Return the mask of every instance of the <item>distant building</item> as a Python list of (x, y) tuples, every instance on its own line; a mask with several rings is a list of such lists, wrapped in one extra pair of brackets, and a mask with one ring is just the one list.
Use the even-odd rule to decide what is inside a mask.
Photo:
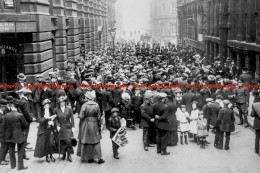
[(176, 42), (177, 38), (177, 0), (151, 0), (151, 23), (150, 21), (151, 29), (151, 33), (154, 40), (160, 42)]
[[(36, 74), (41, 74), (45, 75), (55, 68), (59, 68), (63, 72), (66, 70), (68, 61), (74, 61), (81, 56), (85, 56), (85, 53), (91, 50), (93, 51), (104, 45), (108, 41), (109, 37), (108, 29), (111, 22), (115, 20), (114, 9), (115, 0), (38, 0), (0, 0), (0, 51), (0, 82), (10, 84), (16, 82), (18, 73), (25, 73), (29, 82), (33, 82)], [(100, 38), (98, 30), (102, 25), (103, 31)]]
[(191, 47), (195, 49), (202, 54), (205, 54), (206, 49), (204, 39), (205, 41), (205, 36), (207, 29), (207, 1), (209, 0), (179, 0), (177, 1), (178, 15), (178, 42), (186, 45)]

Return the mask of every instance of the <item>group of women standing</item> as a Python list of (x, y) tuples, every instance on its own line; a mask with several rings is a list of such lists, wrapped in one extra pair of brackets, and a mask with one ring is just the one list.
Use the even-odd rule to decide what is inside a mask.
[(37, 121), (39, 125), (35, 150), (34, 156), (39, 158), (46, 157), (46, 162), (51, 162), (49, 161), (55, 162), (53, 155), (55, 153), (63, 154), (62, 160), (65, 160), (67, 155), (68, 161), (72, 162), (71, 154), (74, 153), (71, 141), (73, 137), (74, 126), (75, 128), (73, 113), (72, 108), (66, 105), (66, 96), (61, 96), (58, 100), (58, 107), (54, 108), (50, 107), (51, 102), (48, 98), (42, 101), (42, 105), (41, 114), (37, 117)]

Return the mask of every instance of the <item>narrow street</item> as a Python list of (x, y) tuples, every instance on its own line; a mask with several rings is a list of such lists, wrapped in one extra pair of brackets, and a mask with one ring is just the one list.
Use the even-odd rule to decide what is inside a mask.
[[(49, 173), (55, 173), (60, 172), (64, 173), (79, 172), (110, 173), (122, 173), (120, 172), (131, 173), (135, 172), (140, 173), (147, 172), (151, 173), (168, 172), (173, 169), (176, 172), (207, 173), (258, 173), (260, 169), (260, 156), (254, 153), (254, 134), (252, 130), (241, 126), (236, 126), (236, 132), (231, 135), (230, 151), (218, 150), (213, 147), (214, 134), (210, 133), (208, 140), (211, 144), (205, 149), (201, 149), (197, 144), (191, 143), (187, 145), (178, 145), (174, 147), (168, 147), (168, 151), (172, 154), (168, 156), (161, 156), (156, 153), (156, 147), (152, 148), (147, 152), (143, 150), (142, 143), (142, 130), (139, 129), (135, 131), (131, 130), (126, 131), (129, 143), (126, 147), (119, 149), (119, 160), (115, 160), (112, 156), (112, 146), (108, 131), (103, 132), (102, 146), (101, 144), (103, 157), (106, 163), (102, 165), (95, 164), (81, 163), (80, 158), (74, 154), (72, 163), (66, 161), (58, 160), (58, 155), (54, 155), (58, 163), (46, 163), (45, 158), (39, 159), (33, 157), (33, 151), (27, 151), (30, 161), (25, 161), (25, 165), (30, 169), (21, 172), (25, 172), (32, 173), (36, 172)], [(37, 124), (33, 122), (30, 132), (29, 141), (33, 147), (35, 146), (37, 129)], [(11, 170), (10, 165), (5, 166), (1, 166), (1, 172), (7, 173), (18, 172), (17, 169)], [(78, 122), (77, 117), (75, 122)], [(73, 149), (76, 153), (76, 148)]]

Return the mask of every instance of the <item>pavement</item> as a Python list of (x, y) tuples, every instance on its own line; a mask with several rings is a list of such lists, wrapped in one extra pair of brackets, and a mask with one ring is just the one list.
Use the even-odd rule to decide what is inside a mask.
[[(64, 161), (58, 160), (58, 155), (53, 155), (57, 160), (55, 163), (46, 163), (44, 158), (41, 159), (33, 157), (33, 151), (28, 151), (27, 156), (31, 159), (24, 161), (25, 166), (29, 166), (27, 170), (18, 171), (10, 169), (10, 165), (4, 166), (0, 166), (0, 173), (26, 172), (27, 173), (70, 173), (75, 172), (79, 173), (83, 172), (106, 173), (134, 173), (153, 173), (168, 172), (191, 173), (260, 173), (260, 156), (254, 153), (254, 132), (248, 128), (244, 128), (243, 126), (236, 126), (236, 131), (231, 136), (230, 147), (229, 151), (215, 149), (213, 145), (214, 137), (213, 133), (210, 134), (207, 140), (212, 143), (205, 149), (201, 149), (197, 144), (191, 143), (187, 145), (178, 145), (174, 147), (168, 147), (168, 151), (172, 154), (168, 156), (161, 156), (156, 153), (156, 148), (151, 148), (148, 152), (144, 151), (142, 141), (142, 129), (134, 130), (127, 130), (127, 137), (129, 141), (129, 144), (123, 148), (119, 149), (119, 160), (113, 159), (112, 146), (108, 131), (104, 131), (101, 143), (103, 159), (107, 162), (99, 166), (97, 163), (81, 163), (80, 158), (74, 154), (72, 158), (73, 162)], [(30, 130), (29, 139), (31, 146), (35, 147), (38, 123), (33, 123)], [(78, 124), (78, 117), (75, 115), (76, 124)], [(75, 137), (79, 130), (76, 128)], [(6, 159), (10, 159), (8, 155)], [(76, 153), (76, 148), (74, 150)]]

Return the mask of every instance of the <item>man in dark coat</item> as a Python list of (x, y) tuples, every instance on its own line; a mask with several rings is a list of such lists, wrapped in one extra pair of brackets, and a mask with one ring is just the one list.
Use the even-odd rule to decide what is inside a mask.
[[(107, 125), (108, 120), (111, 115), (112, 104), (113, 100), (111, 90), (110, 88), (106, 88), (104, 92), (103, 91), (102, 100), (102, 109), (105, 113), (105, 117), (106, 123)], [(113, 85), (113, 84), (109, 82), (108, 85)]]
[[(41, 94), (40, 102), (42, 103), (42, 101), (46, 100), (44, 99), (49, 99), (51, 102), (50, 106), (53, 110), (55, 106), (55, 95), (53, 91), (49, 88), (48, 87), (44, 87)], [(43, 85), (46, 84), (46, 80), (44, 80), (43, 83)]]
[(9, 162), (5, 160), (6, 156), (8, 152), (8, 146), (5, 140), (4, 133), (4, 121), (5, 121), (4, 117), (5, 119), (4, 110), (6, 108), (7, 104), (7, 100), (3, 99), (0, 99), (0, 144), (1, 142), (0, 151), (0, 165), (7, 165)]
[[(122, 102), (121, 94), (123, 93), (123, 90), (119, 88), (116, 88), (111, 90), (113, 101), (113, 107), (119, 108), (120, 111), (120, 107)], [(116, 85), (120, 85), (120, 81), (119, 84), (117, 81)]]
[(77, 75), (73, 72), (69, 74), (70, 78), (68, 79), (66, 83), (68, 83), (66, 84), (74, 87), (70, 88), (72, 87), (67, 88), (66, 92), (69, 100), (69, 102), (72, 108), (73, 112), (75, 111), (75, 105), (76, 99), (75, 92), (77, 88), (78, 83), (76, 79), (75, 80), (75, 75)]
[(207, 130), (209, 133), (210, 122), (209, 124), (210, 120), (211, 112), (210, 104), (213, 103), (213, 99), (211, 98), (207, 98), (206, 100), (206, 104), (202, 107), (202, 111), (203, 111), (204, 118), (206, 118), (208, 123), (207, 124)]
[(215, 147), (219, 146), (219, 129), (218, 118), (219, 112), (221, 108), (220, 103), (222, 102), (223, 98), (223, 96), (219, 95), (216, 96), (216, 101), (214, 103), (210, 104), (211, 115), (210, 118), (210, 123), (214, 128), (215, 136), (214, 145)]
[[(41, 108), (41, 100), (42, 88), (38, 87), (40, 88), (33, 88), (32, 91), (33, 109), (34, 115), (35, 118), (40, 116)], [(35, 83), (34, 84), (34, 85), (39, 86), (43, 85), (42, 84), (42, 80), (43, 76), (41, 75), (37, 75), (36, 78), (37, 82)]]
[(158, 93), (158, 102), (154, 105), (153, 110), (153, 112), (155, 116), (156, 121), (155, 123), (156, 127), (156, 131), (157, 135), (156, 134), (157, 140), (157, 152), (158, 154), (161, 153), (161, 155), (170, 155), (169, 151), (168, 153), (167, 151), (168, 133), (169, 129), (167, 128), (169, 127), (168, 123), (169, 123), (167, 118), (168, 114), (168, 107), (166, 103), (167, 99), (167, 94), (163, 93)]
[[(30, 123), (34, 122), (33, 121), (33, 115), (27, 95), (30, 94), (31, 94), (31, 92), (30, 90), (26, 88), (23, 88), (17, 91), (17, 92), (19, 96), (20, 100), (19, 99), (20, 103), (20, 106), (21, 112), (25, 118), (28, 124), (28, 125), (24, 130), (25, 133), (26, 131), (26, 149), (32, 149), (32, 147), (28, 147), (28, 145), (27, 140), (30, 128)], [(24, 159), (28, 160), (30, 159), (26, 157), (26, 152), (24, 152)]]
[(248, 101), (249, 101), (248, 97), (248, 93), (245, 88), (243, 88), (241, 87), (242, 83), (240, 82), (238, 83), (239, 89), (238, 87), (235, 91), (236, 104), (239, 111), (240, 123), (237, 125), (243, 125), (243, 123), (245, 123), (245, 127), (246, 127), (250, 126), (248, 124), (247, 116), (248, 112), (247, 108), (248, 110)]
[(151, 103), (151, 101), (152, 95), (147, 94), (145, 95), (144, 96), (144, 103), (142, 104), (140, 108), (141, 114), (141, 126), (143, 129), (143, 139), (144, 149), (145, 151), (149, 151), (148, 148), (150, 146), (149, 133), (151, 131), (150, 128), (151, 128), (150, 124), (156, 120), (153, 117), (153, 107)]
[(17, 143), (18, 147), (18, 170), (27, 169), (27, 167), (24, 167), (23, 160), (24, 152), (25, 150), (26, 134), (25, 130), (28, 125), (25, 118), (22, 114), (18, 112), (18, 107), (21, 105), (15, 99), (12, 103), (11, 107), (12, 111), (6, 114), (5, 118), (4, 129), (5, 141), (6, 141), (8, 145), (10, 158), (11, 167), (13, 170), (16, 166), (15, 150), (15, 146)]
[(190, 115), (192, 108), (192, 104), (191, 104), (194, 100), (194, 95), (189, 87), (188, 89), (187, 87), (187, 91), (184, 95), (183, 93), (182, 99), (183, 97), (183, 101), (186, 106), (187, 110), (187, 111)]
[(255, 153), (259, 154), (259, 148), (260, 132), (260, 102), (256, 103), (255, 102), (252, 106), (252, 109), (251, 116), (255, 118), (254, 121), (253, 127), (255, 130)]
[(224, 133), (226, 134), (225, 149), (225, 150), (229, 150), (230, 149), (229, 146), (231, 132), (233, 132), (235, 131), (235, 127), (234, 122), (235, 124), (235, 119), (233, 110), (232, 110), (228, 107), (230, 103), (228, 100), (224, 100), (223, 102), (224, 106), (219, 112), (218, 118), (219, 126), (219, 131), (220, 129), (219, 136), (219, 146), (215, 147), (218, 149), (223, 149), (223, 143)]

